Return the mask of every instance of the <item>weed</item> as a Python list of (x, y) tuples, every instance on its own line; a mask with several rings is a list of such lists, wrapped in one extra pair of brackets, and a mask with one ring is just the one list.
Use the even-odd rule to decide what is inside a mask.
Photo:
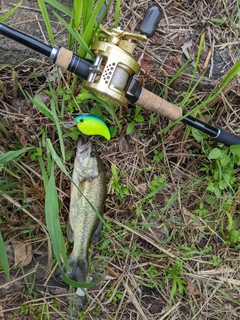
[(117, 290), (116, 292), (115, 287), (111, 286), (110, 285), (109, 291), (110, 291), (108, 296), (107, 297), (107, 298), (111, 298), (114, 293), (113, 300), (114, 304), (115, 303), (119, 302), (119, 300), (123, 299), (123, 296), (120, 291), (121, 290)]
[(170, 295), (170, 301), (172, 301), (177, 292), (177, 291), (181, 294), (182, 294), (184, 290), (184, 286), (186, 283), (179, 277), (183, 274), (182, 263), (181, 261), (177, 261), (171, 269), (167, 266), (165, 266), (166, 268), (167, 276), (166, 274), (165, 282), (168, 282), (169, 279), (172, 279), (172, 285)]
[(222, 259), (217, 257), (216, 255), (212, 255), (211, 259), (208, 261), (211, 262), (214, 267), (217, 267), (222, 261)]
[(153, 161), (157, 163), (161, 162), (164, 158), (164, 154), (155, 149), (153, 152), (154, 153), (153, 160)]
[(227, 231), (226, 238), (226, 243), (235, 247), (240, 248), (240, 239), (239, 222), (239, 216), (237, 219), (233, 219), (229, 213), (227, 213), (228, 221)]
[(223, 192), (228, 190), (232, 192), (236, 189), (235, 182), (237, 178), (235, 166), (240, 166), (240, 159), (237, 154), (233, 154), (231, 150), (228, 149), (224, 146), (212, 149), (208, 155), (208, 160), (215, 160), (212, 162), (212, 166), (205, 164), (200, 170), (206, 174), (206, 179), (208, 182), (207, 190), (214, 193), (219, 199), (222, 195), (223, 197)]
[(112, 175), (112, 180), (111, 187), (115, 192), (119, 200), (122, 201), (126, 195), (129, 195), (129, 191), (127, 187), (122, 186), (119, 181), (119, 174), (116, 167), (112, 163), (111, 167)]
[(78, 314), (79, 320), (83, 320), (88, 318), (86, 314), (82, 311), (78, 312)]
[(156, 269), (154, 265), (149, 265), (151, 266), (147, 269), (147, 273), (151, 279), (152, 278), (153, 278), (159, 274), (158, 270)]
[(126, 134), (131, 134), (133, 131), (135, 127), (136, 122), (137, 123), (140, 123), (144, 121), (144, 119), (142, 115), (141, 116), (140, 112), (142, 108), (140, 106), (136, 106), (133, 118), (129, 124), (128, 125), (126, 130)]
[(73, 90), (69, 88), (65, 87), (63, 87), (57, 89), (57, 94), (61, 100), (61, 120), (62, 118), (63, 120), (65, 111), (68, 111), (72, 113), (78, 111), (78, 106), (74, 100), (73, 97)]
[(200, 217), (202, 217), (200, 218), (206, 217), (209, 212), (209, 210), (205, 208), (204, 204), (205, 203), (201, 202), (200, 201), (199, 208), (194, 210), (194, 213)]
[(4, 271), (9, 282), (10, 280), (10, 271), (9, 266), (8, 259), (6, 251), (4, 242), (2, 236), (1, 231), (0, 233), (0, 264), (0, 269)]

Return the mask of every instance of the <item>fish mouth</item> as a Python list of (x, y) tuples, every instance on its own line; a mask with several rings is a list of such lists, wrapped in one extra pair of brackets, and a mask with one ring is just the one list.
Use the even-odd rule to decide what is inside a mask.
[(88, 139), (86, 136), (81, 136), (83, 137), (79, 138), (77, 150), (78, 154), (81, 154), (85, 152), (91, 148), (91, 141), (89, 140)]

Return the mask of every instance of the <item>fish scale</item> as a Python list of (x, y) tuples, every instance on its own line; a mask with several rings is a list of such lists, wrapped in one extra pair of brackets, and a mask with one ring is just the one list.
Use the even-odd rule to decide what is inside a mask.
[[(89, 182), (84, 184), (81, 183), (80, 185), (85, 187), (80, 188), (82, 195), (75, 186), (73, 191), (80, 195), (78, 202), (69, 207), (71, 212), (69, 222), (74, 235), (76, 232), (80, 235), (77, 240), (78, 242), (73, 248), (71, 256), (77, 259), (79, 257), (87, 257), (87, 252), (90, 240), (90, 237), (86, 237), (86, 234), (92, 234), (96, 228), (98, 224), (99, 220), (92, 208), (85, 198), (84, 199), (83, 194), (95, 208), (100, 208), (104, 205), (99, 201), (102, 197), (100, 191), (103, 183), (105, 183), (101, 177), (98, 177)], [(95, 192), (92, 191), (95, 190)], [(85, 213), (88, 212), (88, 214)]]

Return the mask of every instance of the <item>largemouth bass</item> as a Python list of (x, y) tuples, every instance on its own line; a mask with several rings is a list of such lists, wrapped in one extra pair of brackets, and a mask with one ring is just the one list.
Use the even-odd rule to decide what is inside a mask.
[(83, 139), (79, 139), (77, 147), (77, 150), (72, 178), (73, 182), (71, 186), (71, 192), (70, 209), (69, 222), (67, 230), (67, 235), (70, 242), (73, 242), (73, 250), (68, 260), (72, 270), (67, 276), (76, 281), (82, 283), (86, 282), (88, 271), (88, 250), (91, 239), (93, 243), (99, 240), (101, 229), (101, 223), (89, 202), (96, 208), (101, 215), (103, 214), (106, 191), (106, 183), (104, 167), (98, 155), (90, 141), (84, 144)]

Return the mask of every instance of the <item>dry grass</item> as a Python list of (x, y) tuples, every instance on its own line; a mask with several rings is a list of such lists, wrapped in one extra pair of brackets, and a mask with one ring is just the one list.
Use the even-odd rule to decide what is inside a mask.
[[(200, 170), (203, 164), (213, 166), (206, 156), (207, 148), (214, 148), (214, 143), (199, 143), (186, 134), (186, 127), (182, 124), (168, 127), (169, 121), (158, 116), (151, 118), (150, 114), (142, 110), (144, 122), (136, 123), (134, 132), (126, 137), (127, 118), (134, 115), (135, 106), (129, 106), (116, 111), (124, 130), (108, 143), (99, 138), (93, 139), (107, 170), (108, 192), (104, 217), (108, 227), (104, 227), (100, 242), (90, 249), (91, 273), (103, 279), (96, 288), (89, 290), (89, 302), (85, 311), (86, 319), (143, 320), (177, 319), (186, 320), (240, 319), (240, 262), (239, 249), (226, 245), (224, 240), (227, 224), (225, 203), (230, 202), (228, 209), (234, 217), (239, 215), (239, 195), (234, 199), (234, 193), (229, 192), (217, 200), (206, 190), (207, 182)], [(205, 41), (196, 81), (206, 68), (206, 72), (200, 81), (188, 106), (189, 110), (200, 100), (204, 99), (227, 71), (239, 58), (239, 35), (238, 0), (192, 1), (123, 1), (121, 6), (120, 25), (133, 32), (137, 27), (147, 5), (157, 4), (162, 8), (163, 18), (157, 31), (146, 47), (139, 42), (139, 57), (144, 49), (142, 81), (149, 89), (159, 92), (190, 55), (193, 63), (163, 92), (166, 99), (180, 102), (188, 88), (201, 34), (205, 32)], [(34, 261), (25, 270), (28, 285), (26, 290), (26, 281), (12, 281), (9, 286), (4, 283), (4, 276), (0, 277), (0, 289), (3, 293), (0, 302), (0, 319), (45, 319), (45, 313), (50, 313), (50, 319), (66, 319), (68, 293), (46, 293), (36, 287), (30, 290), (31, 283), (39, 284), (47, 273), (47, 247), (48, 239), (40, 224), (45, 224), (44, 211), (44, 187), (38, 162), (32, 160), (26, 155), (18, 163), (12, 163), (1, 174), (1, 179), (8, 181), (18, 181), (13, 193), (0, 197), (1, 219), (1, 230), (7, 245), (12, 277), (23, 278), (22, 270), (14, 267), (14, 253), (8, 242), (14, 238), (31, 247)], [(37, 134), (44, 130), (58, 150), (59, 146), (55, 126), (22, 97), (17, 88), (17, 80), (24, 89), (32, 94), (37, 90), (48, 88), (45, 76), (52, 66), (35, 64), (34, 73), (23, 66), (13, 74), (8, 67), (0, 67), (0, 80), (1, 152), (30, 145), (42, 146), (42, 136)], [(239, 135), (239, 82), (234, 82), (223, 95), (206, 110), (201, 110), (206, 122), (215, 123)], [(61, 204), (60, 221), (64, 226), (68, 218), (70, 182), (56, 167), (56, 183)], [(183, 291), (178, 286), (171, 300), (171, 294), (175, 274), (183, 281)], [(117, 190), (112, 178), (111, 165), (117, 167), (119, 182)], [(66, 138), (66, 150), (73, 150), (76, 143)], [(110, 11), (105, 25), (110, 26), (113, 20), (113, 12)], [(71, 173), (73, 157), (64, 164)], [(164, 184), (155, 195), (149, 196), (160, 184)], [(41, 268), (32, 276), (37, 261)], [(239, 185), (239, 178), (235, 181), (236, 191)], [(28, 305), (34, 306), (32, 310), (23, 308)], [(69, 120), (71, 115), (66, 114), (64, 119)]]

